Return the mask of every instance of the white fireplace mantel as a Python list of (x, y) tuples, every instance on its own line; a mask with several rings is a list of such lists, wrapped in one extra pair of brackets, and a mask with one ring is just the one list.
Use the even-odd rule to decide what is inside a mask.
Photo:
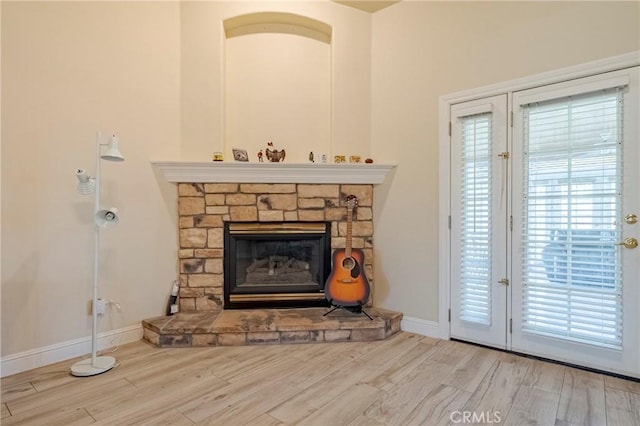
[(189, 182), (200, 183), (277, 183), (350, 184), (381, 184), (389, 172), (397, 166), (390, 164), (363, 164), (295, 163), (208, 162), (188, 161), (152, 161), (151, 163), (163, 173), (166, 180), (173, 183)]

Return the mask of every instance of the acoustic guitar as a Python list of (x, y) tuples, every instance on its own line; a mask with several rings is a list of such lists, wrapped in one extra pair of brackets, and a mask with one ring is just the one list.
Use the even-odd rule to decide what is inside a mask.
[(357, 312), (368, 300), (370, 292), (370, 287), (364, 271), (364, 254), (362, 250), (352, 248), (352, 229), (353, 211), (357, 204), (357, 198), (354, 194), (347, 197), (347, 210), (346, 241), (344, 249), (337, 249), (333, 252), (332, 261), (332, 270), (325, 284), (325, 296), (329, 303), (338, 307), (357, 307)]

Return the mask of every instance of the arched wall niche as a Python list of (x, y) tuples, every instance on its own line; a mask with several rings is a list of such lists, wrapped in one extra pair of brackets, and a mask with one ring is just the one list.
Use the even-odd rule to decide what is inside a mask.
[(332, 35), (332, 27), (324, 22), (300, 15), (290, 13), (278, 12), (260, 12), (241, 15), (227, 19), (223, 22), (226, 39), (249, 34), (272, 33), (291, 34), (311, 38), (324, 43), (330, 44)]
[(233, 158), (232, 148), (247, 149), (251, 161), (257, 161), (257, 152), (266, 149), (268, 142), (273, 142), (275, 149), (286, 149), (286, 162), (309, 162), (309, 153), (314, 152), (319, 160), (322, 154), (332, 156), (332, 27), (325, 23), (305, 16), (289, 13), (262, 12), (236, 16), (224, 20), (225, 45), (224, 62), (224, 145), (226, 158)]

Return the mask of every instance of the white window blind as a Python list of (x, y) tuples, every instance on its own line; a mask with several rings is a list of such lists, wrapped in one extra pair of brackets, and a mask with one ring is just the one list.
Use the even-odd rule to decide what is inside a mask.
[(620, 239), (621, 174), (622, 114), (622, 96), (616, 88), (523, 106), (524, 175), (522, 263), (523, 307), (523, 331), (608, 347), (620, 347), (622, 343), (622, 309), (621, 262), (617, 243)]
[(491, 162), (492, 142), (491, 127), (491, 112), (461, 117), (461, 175), (461, 258), (460, 283), (460, 320), (489, 325), (491, 320), (491, 208), (491, 183), (492, 177)]

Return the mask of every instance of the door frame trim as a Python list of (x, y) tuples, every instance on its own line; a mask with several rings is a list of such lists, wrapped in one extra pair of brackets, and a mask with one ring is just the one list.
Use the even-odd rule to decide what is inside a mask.
[(640, 50), (629, 53), (580, 64), (512, 80), (439, 96), (439, 194), (438, 243), (439, 247), (438, 308), (439, 338), (450, 340), (448, 312), (450, 305), (450, 265), (451, 255), (449, 222), (451, 195), (450, 142), (451, 138), (449, 134), (450, 110), (452, 104), (503, 94), (508, 94), (512, 92), (565, 81), (588, 76), (632, 67), (640, 65)]

